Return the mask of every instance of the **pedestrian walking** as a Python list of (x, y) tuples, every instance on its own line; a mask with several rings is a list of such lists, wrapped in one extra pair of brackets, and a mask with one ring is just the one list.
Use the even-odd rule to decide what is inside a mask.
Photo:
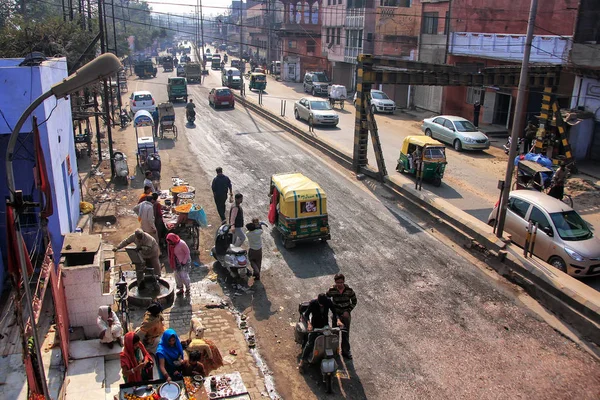
[(168, 252), (170, 267), (174, 272), (177, 289), (177, 295), (184, 295), (184, 284), (188, 297), (190, 294), (190, 281), (189, 272), (191, 268), (191, 259), (189, 247), (179, 236), (173, 233), (169, 233), (166, 238), (168, 246)]
[(335, 284), (326, 292), (327, 296), (331, 298), (334, 305), (335, 314), (341, 321), (345, 328), (345, 329), (342, 333), (342, 355), (348, 359), (352, 359), (352, 357), (349, 340), (349, 335), (351, 320), (351, 313), (357, 303), (357, 299), (354, 291), (349, 286), (345, 284), (345, 276), (339, 273), (334, 276)]
[(314, 126), (313, 119), (311, 118), (309, 118), (308, 122), (308, 126), (309, 130), (308, 128), (309, 133), (314, 133)]
[(164, 241), (167, 230), (163, 220), (163, 207), (158, 200), (158, 193), (152, 193), (152, 202), (154, 209), (155, 226), (157, 231), (158, 242), (161, 247), (164, 247), (165, 243)]
[(145, 200), (134, 207), (133, 210), (138, 216), (138, 219), (141, 225), (141, 229), (145, 232), (149, 234), (159, 243), (155, 221), (155, 217), (154, 206), (152, 202), (152, 196), (147, 196)]
[(155, 107), (155, 108), (152, 113), (152, 116), (154, 124), (154, 136), (157, 137), (158, 135), (159, 117), (158, 111), (158, 107)]
[(248, 239), (248, 244), (249, 248), (248, 253), (248, 258), (253, 270), (253, 275), (255, 280), (260, 280), (261, 269), (262, 265), (262, 235), (263, 233), (262, 226), (268, 227), (267, 223), (261, 222), (256, 218), (251, 221), (253, 222), (246, 225), (247, 230), (246, 235)]
[(239, 247), (243, 244), (246, 239), (246, 237), (243, 231), (244, 224), (243, 209), (241, 205), (243, 201), (243, 196), (240, 192), (235, 195), (235, 202), (234, 206), (230, 210), (229, 223), (232, 227), (231, 230), (233, 237), (232, 244), (237, 247)]
[(159, 246), (154, 237), (139, 228), (134, 231), (134, 234), (123, 240), (120, 244), (113, 248), (114, 252), (134, 242), (141, 257), (144, 261), (146, 265), (141, 265), (139, 269), (136, 267), (136, 276), (138, 284), (138, 288), (143, 288), (144, 280), (144, 270), (147, 266), (154, 269), (154, 273), (157, 277), (161, 277), (160, 252)]
[(474, 109), (473, 113), (474, 117), (473, 119), (473, 123), (475, 127), (478, 127), (479, 119), (480, 112), (481, 106), (479, 101), (476, 101), (474, 105)]
[(216, 170), (217, 176), (213, 180), (211, 185), (216, 207), (218, 212), (221, 219), (221, 223), (224, 224), (227, 222), (225, 214), (226, 207), (227, 195), (233, 196), (231, 181), (227, 176), (223, 174), (223, 169), (219, 166)]

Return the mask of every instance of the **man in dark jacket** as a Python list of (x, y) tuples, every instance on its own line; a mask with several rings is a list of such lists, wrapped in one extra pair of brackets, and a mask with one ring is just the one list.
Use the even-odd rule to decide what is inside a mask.
[(308, 325), (308, 339), (303, 349), (301, 360), (299, 364), (300, 371), (303, 371), (304, 363), (308, 361), (308, 356), (313, 351), (315, 340), (320, 335), (312, 330), (322, 328), (328, 325), (328, 318), (330, 311), (332, 314), (332, 322), (337, 321), (338, 326), (342, 325), (341, 321), (336, 316), (334, 309), (334, 305), (327, 295), (321, 292), (316, 299), (311, 300), (307, 309), (303, 315)]
[(342, 355), (348, 359), (352, 359), (349, 340), (349, 332), (351, 321), (351, 312), (355, 307), (357, 303), (356, 295), (352, 288), (345, 284), (345, 276), (339, 273), (334, 276), (334, 284), (327, 292), (327, 296), (332, 299), (334, 306), (334, 311), (345, 327), (347, 329), (342, 332)]
[(217, 176), (213, 179), (212, 184), (212, 190), (215, 202), (219, 215), (221, 219), (221, 224), (226, 223), (226, 218), (225, 214), (226, 206), (227, 194), (233, 195), (231, 181), (227, 176), (223, 174), (223, 170), (220, 166), (216, 170)]

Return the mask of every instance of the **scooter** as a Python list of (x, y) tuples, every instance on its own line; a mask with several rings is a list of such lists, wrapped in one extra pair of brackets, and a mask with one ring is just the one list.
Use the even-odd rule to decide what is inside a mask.
[(127, 161), (127, 158), (125, 154), (121, 152), (116, 151), (114, 152), (113, 161), (115, 178), (121, 178), (126, 184), (128, 181), (127, 179), (129, 175), (129, 169)]
[[(315, 328), (310, 332), (319, 334), (315, 341), (314, 348), (308, 360), (309, 365), (320, 365), (320, 369), (326, 389), (327, 393), (332, 393), (332, 383), (333, 377), (338, 369), (338, 365), (335, 358), (338, 353), (339, 345), (341, 341), (341, 336), (342, 328), (325, 326), (324, 328)], [(303, 316), (309, 303), (305, 302), (300, 304), (298, 309), (300, 314), (299, 320), (296, 324), (295, 331), (295, 340), (303, 349), (308, 339), (308, 325)]]
[(193, 125), (195, 121), (195, 118), (196, 114), (195, 110), (187, 110), (186, 113), (187, 120), (190, 125)]
[(131, 118), (125, 108), (126, 107), (123, 107), (120, 112), (120, 125), (123, 129), (131, 122)]
[(250, 274), (248, 267), (247, 251), (240, 247), (236, 247), (232, 245), (233, 237), (231, 231), (231, 225), (227, 224), (223, 224), (217, 231), (215, 238), (215, 245), (211, 250), (210, 254), (221, 266), (227, 270), (232, 278), (246, 280)]
[[(509, 153), (512, 141), (511, 136), (509, 136), (505, 145), (503, 145), (504, 152), (508, 155)], [(524, 140), (523, 138), (519, 138), (518, 143), (517, 152), (519, 153), (521, 152), (521, 148)], [(528, 150), (527, 148), (526, 151)]]

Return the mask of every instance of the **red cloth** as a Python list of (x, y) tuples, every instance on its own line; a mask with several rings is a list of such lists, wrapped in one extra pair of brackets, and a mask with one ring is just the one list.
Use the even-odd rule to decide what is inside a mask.
[(277, 188), (273, 188), (272, 199), (270, 206), (268, 215), (268, 219), (271, 224), (275, 224), (277, 220), (277, 205), (279, 197), (279, 194)]
[(169, 259), (170, 267), (174, 270), (176, 266), (176, 262), (175, 247), (180, 241), (181, 240), (179, 236), (173, 233), (169, 233), (166, 237), (166, 239), (168, 247), (168, 255)]
[[(125, 370), (130, 370), (138, 366), (141, 363), (138, 363), (134, 353), (134, 348), (133, 339), (135, 335), (134, 332), (128, 332), (124, 338), (124, 346), (123, 350), (120, 354), (120, 361), (124, 376), (125, 374)], [(142, 375), (141, 370), (137, 370), (127, 378), (127, 383), (142, 382)], [(141, 350), (144, 358), (143, 362), (152, 361), (152, 358), (141, 341), (136, 344)]]
[[(52, 193), (46, 168), (45, 160), (41, 144), (39, 130), (37, 124), (34, 124), (34, 139), (36, 159), (35, 174), (38, 186), (44, 195), (44, 203), (41, 213), (41, 218), (47, 218), (53, 214)], [(70, 158), (67, 158), (67, 162), (70, 162)], [(70, 166), (68, 166), (68, 170), (70, 171)]]
[(13, 208), (7, 205), (6, 209), (7, 223), (7, 237), (8, 259), (8, 271), (14, 278), (15, 284), (21, 285), (22, 276), (21, 275), (20, 261), (17, 244), (18, 244), (17, 240), (21, 240), (23, 243), (25, 254), (25, 261), (27, 266), (27, 270), (29, 277), (33, 272), (33, 268), (22, 237), (17, 237), (15, 231), (15, 220)]

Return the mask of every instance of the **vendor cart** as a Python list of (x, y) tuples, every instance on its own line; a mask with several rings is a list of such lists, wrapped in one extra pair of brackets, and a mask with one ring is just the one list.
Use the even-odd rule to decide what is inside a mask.
[(161, 103), (158, 105), (159, 125), (159, 134), (161, 139), (164, 139), (164, 132), (171, 132), (173, 135), (173, 139), (177, 139), (177, 128), (175, 124), (175, 111), (172, 103), (167, 102), (165, 103)]
[(163, 221), (168, 233), (175, 233), (187, 242), (193, 256), (199, 254), (199, 246), (200, 226), (206, 226), (206, 217), (204, 211), (200, 206), (193, 203), (195, 198), (195, 188), (185, 185), (175, 186), (169, 191), (162, 191), (159, 197), (159, 202), (162, 204), (165, 211), (163, 214)]
[(333, 109), (338, 103), (340, 107), (343, 111), (344, 107), (345, 101), (347, 97), (347, 91), (345, 86), (341, 85), (332, 85), (329, 87), (329, 91), (328, 95), (330, 104)]
[[(154, 121), (151, 114), (147, 111), (141, 110), (135, 114), (133, 122), (136, 136), (137, 148), (136, 156), (138, 165), (143, 172), (149, 170), (148, 165), (148, 157), (158, 153), (158, 149), (154, 140), (153, 129), (154, 131)], [(148, 131), (150, 135), (147, 135)]]

